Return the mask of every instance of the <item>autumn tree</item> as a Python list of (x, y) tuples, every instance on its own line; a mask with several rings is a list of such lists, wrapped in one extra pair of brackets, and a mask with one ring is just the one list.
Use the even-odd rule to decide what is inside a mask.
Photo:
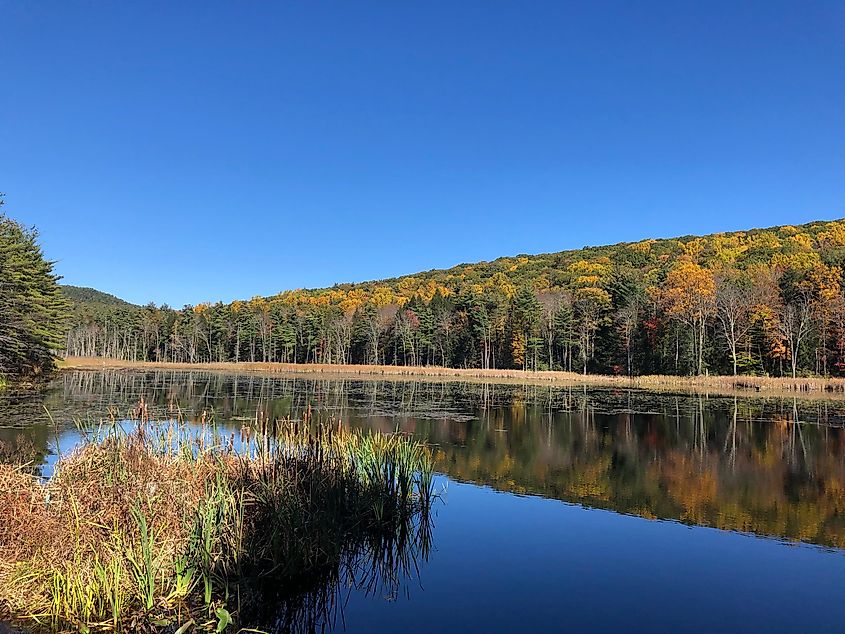
[(810, 270), (807, 276), (806, 286), (811, 294), (811, 307), (815, 323), (818, 330), (818, 345), (816, 351), (816, 369), (827, 377), (828, 371), (828, 341), (835, 313), (841, 293), (842, 269), (838, 267), (819, 263)]
[(594, 356), (595, 340), (596, 332), (606, 316), (607, 311), (612, 308), (612, 299), (610, 294), (604, 287), (610, 268), (609, 262), (604, 258), (602, 261), (592, 261), (578, 260), (568, 267), (569, 271), (572, 276), (574, 319), (583, 374), (587, 373), (589, 363)]
[(780, 335), (786, 343), (788, 349), (792, 378), (796, 377), (803, 345), (811, 331), (812, 325), (812, 304), (813, 300), (811, 284), (807, 280), (801, 279), (799, 271), (789, 270), (781, 278), (781, 284), (783, 300), (778, 316), (777, 325)]
[(698, 375), (703, 374), (706, 330), (708, 321), (715, 312), (716, 286), (712, 272), (689, 260), (684, 260), (670, 271), (660, 292), (663, 306), (668, 316), (684, 324), (689, 328), (691, 336), (691, 346), (695, 370)]
[(611, 296), (613, 305), (617, 307), (614, 318), (625, 352), (625, 363), (627, 376), (634, 376), (634, 354), (635, 336), (642, 319), (641, 313), (644, 297), (644, 290), (634, 274), (628, 269), (623, 272), (617, 273), (611, 285)]
[(546, 348), (546, 357), (549, 369), (554, 369), (555, 363), (555, 344), (567, 330), (564, 321), (559, 317), (563, 311), (570, 307), (571, 301), (569, 294), (561, 290), (547, 290), (539, 293), (537, 298), (541, 308), (541, 331)]
[(735, 274), (721, 273), (716, 277), (715, 294), (716, 317), (726, 346), (731, 358), (733, 375), (737, 376), (738, 364), (738, 347), (751, 330), (754, 324), (753, 320), (756, 304), (752, 285), (750, 280)]
[(578, 342), (583, 374), (587, 374), (588, 365), (594, 355), (595, 335), (600, 325), (605, 313), (611, 306), (610, 294), (602, 288), (590, 286), (576, 289), (574, 293), (574, 309), (575, 315), (574, 319), (578, 333)]

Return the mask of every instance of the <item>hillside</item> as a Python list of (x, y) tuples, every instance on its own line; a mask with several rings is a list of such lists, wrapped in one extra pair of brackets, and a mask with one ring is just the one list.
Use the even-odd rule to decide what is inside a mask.
[[(536, 255), (521, 255), (387, 279), (320, 289), (285, 291), (276, 296), (214, 305), (205, 304), (180, 310), (121, 307), (125, 317), (110, 316), (109, 324), (126, 323), (126, 332), (111, 335), (114, 346), (92, 346), (117, 356), (132, 354), (137, 360), (342, 362), (577, 370), (610, 373), (733, 373), (834, 373), (845, 370), (845, 324), (839, 325), (843, 265), (845, 261), (845, 221), (837, 220), (737, 232), (642, 241)], [(88, 315), (76, 325), (90, 336), (105, 317)], [(85, 357), (85, 350), (72, 346), (71, 353)]]
[(433, 282), (439, 287), (458, 292), (467, 286), (480, 285), (484, 288), (500, 287), (510, 293), (509, 287), (528, 285), (540, 289), (564, 288), (583, 273), (581, 263), (595, 263), (615, 269), (638, 270), (653, 270), (684, 256), (694, 258), (699, 265), (708, 266), (718, 263), (744, 268), (752, 265), (772, 263), (773, 259), (784, 264), (801, 260), (802, 253), (815, 252), (828, 263), (840, 265), (845, 261), (845, 220), (811, 222), (803, 225), (775, 227), (745, 231), (620, 243), (544, 254), (507, 256), (488, 262), (466, 263), (446, 269), (437, 269), (399, 277), (353, 284), (338, 284), (329, 289), (311, 290), (312, 294), (334, 290), (371, 292), (378, 288), (390, 287), (398, 300), (407, 299)]
[(98, 304), (110, 306), (132, 307), (134, 305), (111, 294), (107, 293), (88, 287), (81, 287), (70, 285), (60, 285), (60, 289), (63, 295), (69, 300), (74, 303), (93, 304)]

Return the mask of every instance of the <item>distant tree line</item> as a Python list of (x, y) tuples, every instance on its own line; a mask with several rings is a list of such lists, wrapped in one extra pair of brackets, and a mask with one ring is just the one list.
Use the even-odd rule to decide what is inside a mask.
[[(37, 231), (25, 227), (0, 213), (0, 383), (35, 380), (47, 376), (54, 366), (56, 352), (64, 348), (70, 307), (60, 290), (57, 277), (53, 272), (53, 263), (45, 260), (37, 240)], [(0, 194), (0, 207), (4, 201)]]
[(845, 375), (845, 296), (842, 289), (845, 258), (845, 220), (707, 236), (639, 242), (535, 256), (521, 256), (376, 282), (340, 285), (328, 289), (288, 291), (273, 297), (175, 308), (77, 301), (66, 347), (69, 355), (109, 357), (128, 360), (189, 362), (240, 361), (339, 364), (439, 365), (452, 367), (505, 368), (623, 374), (696, 374)]

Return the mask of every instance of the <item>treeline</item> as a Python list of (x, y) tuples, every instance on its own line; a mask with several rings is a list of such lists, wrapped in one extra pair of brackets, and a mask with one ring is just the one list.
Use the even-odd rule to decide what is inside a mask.
[[(70, 307), (59, 289), (58, 278), (53, 272), (53, 263), (46, 260), (37, 241), (37, 231), (25, 227), (0, 213), (0, 386), (8, 382), (29, 381), (46, 376), (54, 367), (55, 353), (64, 346)], [(0, 208), (4, 204), (0, 193)]]
[(141, 307), (76, 301), (73, 327), (67, 337), (67, 353), (74, 356), (102, 356), (128, 360), (194, 362), (215, 361), (427, 365), (459, 367), (543, 369), (622, 374), (845, 374), (845, 297), (842, 290), (845, 259), (845, 220), (707, 236), (647, 241), (534, 256), (521, 256), (376, 282), (340, 285), (328, 289), (288, 291), (273, 297), (173, 309), (166, 306)]

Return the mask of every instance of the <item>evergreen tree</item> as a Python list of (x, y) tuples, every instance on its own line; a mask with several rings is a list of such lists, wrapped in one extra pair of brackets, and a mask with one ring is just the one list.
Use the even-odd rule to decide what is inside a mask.
[(0, 376), (13, 380), (29, 380), (46, 374), (54, 368), (55, 351), (63, 348), (68, 305), (57, 284), (59, 277), (53, 273), (53, 263), (45, 259), (38, 244), (36, 231), (25, 227), (4, 215), (0, 215)]

